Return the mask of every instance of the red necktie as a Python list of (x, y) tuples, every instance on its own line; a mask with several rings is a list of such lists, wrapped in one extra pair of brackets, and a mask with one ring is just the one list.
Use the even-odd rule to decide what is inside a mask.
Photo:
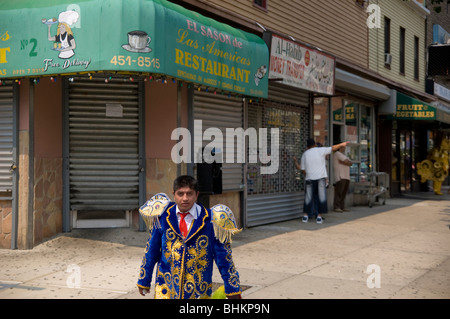
[(185, 237), (187, 236), (187, 225), (185, 219), (186, 215), (190, 213), (181, 213), (180, 211), (180, 218), (181, 216), (179, 227), (182, 235)]

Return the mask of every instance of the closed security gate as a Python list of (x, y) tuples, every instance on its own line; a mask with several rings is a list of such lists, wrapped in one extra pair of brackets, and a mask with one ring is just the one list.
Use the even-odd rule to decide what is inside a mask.
[(15, 135), (14, 120), (14, 112), (13, 85), (12, 81), (8, 81), (2, 80), (0, 87), (0, 199), (12, 199), (13, 183), (13, 174), (16, 164), (14, 161), (14, 139)]
[(260, 174), (261, 163), (249, 163), (247, 169), (247, 196), (246, 227), (250, 227), (297, 218), (302, 216), (304, 195), (303, 177), (294, 165), (293, 156), (300, 157), (306, 148), (306, 141), (310, 133), (309, 122), (309, 96), (307, 92), (272, 84), (269, 87), (269, 99), (260, 102), (254, 101), (248, 104), (247, 116), (248, 120), (248, 127), (273, 129), (271, 128), (279, 128), (279, 157), (278, 170), (272, 174)]
[(139, 190), (141, 169), (139, 152), (140, 82), (120, 79), (105, 81), (105, 78), (94, 78), (76, 77), (68, 80), (68, 111), (66, 116), (68, 125), (68, 148), (65, 154), (65, 159), (68, 165), (68, 182), (70, 207), (73, 228), (112, 227), (122, 227), (130, 225), (130, 211), (139, 207)]
[[(210, 128), (212, 133), (220, 131), (223, 138), (220, 144), (220, 136), (211, 137), (221, 145), (216, 150), (218, 156), (222, 156), (222, 192), (233, 191), (242, 191), (243, 181), (243, 161), (237, 158), (238, 150), (243, 148), (241, 144), (229, 134), (227, 139), (227, 128), (234, 129), (239, 128), (243, 128), (243, 101), (242, 97), (237, 97), (195, 90), (193, 104), (195, 125), (194, 130), (199, 134), (194, 134), (195, 144), (204, 147), (212, 142), (202, 135)], [(234, 154), (233, 158), (227, 161), (226, 144), (233, 145)], [(194, 153), (193, 156), (198, 156), (201, 150), (193, 148)]]

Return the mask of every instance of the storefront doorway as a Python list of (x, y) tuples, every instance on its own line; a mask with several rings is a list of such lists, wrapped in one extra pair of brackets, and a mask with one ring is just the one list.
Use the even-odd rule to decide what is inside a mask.
[[(346, 149), (346, 154), (353, 163), (350, 169), (350, 179), (352, 183), (368, 182), (368, 172), (376, 171), (375, 163), (374, 134), (374, 106), (373, 102), (346, 95), (347, 96), (343, 97), (338, 95), (329, 99), (321, 98), (315, 98), (315, 125), (314, 129), (316, 142), (326, 146), (338, 144), (344, 141), (348, 141), (349, 143)], [(328, 118), (327, 114), (329, 106), (331, 110), (331, 125), (333, 131), (329, 132), (326, 125)], [(333, 176), (332, 171), (333, 168), (330, 162), (330, 171), (329, 176)], [(354, 185), (351, 185), (351, 191)]]
[(401, 131), (399, 135), (399, 151), (398, 155), (400, 160), (400, 168), (399, 172), (400, 182), (400, 188), (402, 192), (408, 191), (408, 192), (412, 190), (412, 175), (415, 168), (413, 150), (414, 152), (414, 132)]
[[(279, 160), (277, 173), (271, 174), (260, 174), (261, 163), (248, 163), (247, 168), (247, 196), (246, 227), (250, 227), (299, 218), (303, 211), (304, 189), (304, 177), (295, 167), (293, 157), (295, 156), (300, 160), (301, 155), (306, 149), (306, 141), (309, 136), (310, 128), (309, 122), (310, 118), (309, 95), (307, 91), (299, 90), (272, 83), (269, 88), (269, 99), (264, 101), (253, 101), (248, 103), (246, 115), (248, 128), (265, 128), (270, 129), (275, 128), (279, 129)], [(272, 141), (268, 140), (268, 149), (270, 149)]]
[(140, 199), (140, 190), (143, 186), (144, 170), (142, 151), (143, 145), (141, 130), (142, 113), (141, 81), (136, 80), (132, 81), (128, 78), (109, 79), (105, 81), (105, 77), (78, 77), (67, 79), (65, 99), (64, 165), (65, 169), (64, 180), (64, 207), (70, 211), (71, 228), (94, 228), (129, 227), (131, 222), (131, 212), (139, 207)]
[(417, 173), (416, 163), (420, 160), (418, 145), (416, 138), (416, 134), (415, 130), (395, 129), (392, 132), (392, 181), (394, 185), (397, 184), (395, 188), (401, 192), (399, 193), (418, 191), (420, 178)]

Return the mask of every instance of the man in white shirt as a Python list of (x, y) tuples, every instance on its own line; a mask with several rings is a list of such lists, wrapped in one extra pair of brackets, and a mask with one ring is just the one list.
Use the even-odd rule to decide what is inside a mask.
[(333, 156), (334, 178), (334, 211), (339, 212), (349, 211), (345, 207), (345, 200), (348, 190), (350, 182), (350, 168), (352, 165), (352, 163), (346, 155), (344, 155), (345, 147), (341, 147), (338, 151), (335, 152)]
[(342, 147), (346, 146), (349, 142), (345, 142), (329, 147), (316, 147), (315, 139), (309, 138), (307, 141), (307, 150), (302, 155), (300, 165), (295, 157), (294, 158), (297, 169), (301, 169), (305, 177), (305, 197), (303, 210), (304, 214), (302, 222), (308, 222), (308, 220), (316, 215), (315, 210), (317, 213), (316, 222), (320, 224), (323, 222), (322, 214), (328, 213), (326, 193), (326, 181), (328, 177), (326, 166), (326, 156)]

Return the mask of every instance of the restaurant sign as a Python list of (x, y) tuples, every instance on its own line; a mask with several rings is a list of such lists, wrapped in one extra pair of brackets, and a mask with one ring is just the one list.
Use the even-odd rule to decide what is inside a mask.
[(133, 72), (162, 74), (207, 86), (257, 97), (267, 97), (269, 52), (265, 42), (257, 36), (218, 22), (165, 0), (80, 0), (76, 1), (60, 0), (17, 0), (0, 2), (0, 78), (38, 77), (44, 75), (71, 74), (101, 71), (110, 72)]
[(269, 79), (279, 81), (287, 85), (314, 92), (329, 95), (333, 95), (335, 86), (335, 58), (320, 51), (301, 44), (270, 32), (265, 32), (263, 37), (270, 48), (270, 58)]

